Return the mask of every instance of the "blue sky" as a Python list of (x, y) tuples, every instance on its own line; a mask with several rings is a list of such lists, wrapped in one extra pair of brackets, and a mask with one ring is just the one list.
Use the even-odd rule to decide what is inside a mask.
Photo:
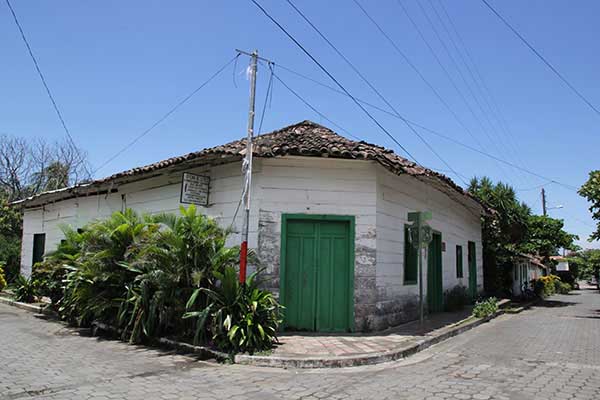
[[(478, 0), (400, 0), (423, 33), (466, 100), (467, 106), (395, 0), (359, 1), (393, 39), (478, 141), (472, 137), (368, 20), (352, 0), (322, 2), (297, 0), (297, 5), (405, 117), (468, 144), (568, 185), (579, 187), (592, 169), (597, 169), (600, 118), (567, 88)], [(93, 167), (102, 164), (235, 55), (234, 49), (258, 49), (262, 56), (330, 85), (328, 78), (249, 2), (152, 1), (56, 2), (13, 0), (13, 5), (77, 144), (88, 151)], [(127, 152), (96, 173), (97, 177), (243, 137), (246, 129), (248, 86), (245, 74), (248, 59), (241, 57), (234, 70), (233, 65)], [(592, 1), (490, 1), (493, 5), (593, 103), (600, 106), (600, 54), (598, 47), (600, 3)], [(59, 139), (65, 136), (4, 2), (0, 7), (0, 88), (0, 132), (22, 137)], [(541, 214), (540, 186), (545, 184), (549, 207), (561, 204), (564, 208), (549, 211), (551, 216), (564, 219), (568, 230), (580, 235), (584, 246), (600, 247), (585, 241), (593, 226), (586, 203), (575, 191), (509, 167), (424, 131), (419, 132), (455, 170), (466, 178), (485, 175), (514, 185), (521, 199)], [(276, 68), (276, 74), (332, 120), (362, 139), (401, 151), (349, 99)], [(386, 109), (385, 105), (354, 73), (291, 9), (286, 1), (262, 0), (261, 4), (298, 38), (354, 95)], [(266, 110), (263, 132), (306, 119), (331, 125), (305, 106), (276, 81), (270, 106)], [(380, 122), (424, 165), (442, 171), (463, 184), (399, 119), (370, 109)], [(264, 68), (259, 73), (257, 106), (261, 109), (269, 74)], [(463, 42), (455, 35), (440, 3), (444, 5)], [(441, 34), (450, 56), (436, 36), (434, 28)], [(441, 19), (459, 49), (453, 47)], [(476, 85), (462, 59), (469, 62)], [(485, 89), (476, 76), (482, 75)]]

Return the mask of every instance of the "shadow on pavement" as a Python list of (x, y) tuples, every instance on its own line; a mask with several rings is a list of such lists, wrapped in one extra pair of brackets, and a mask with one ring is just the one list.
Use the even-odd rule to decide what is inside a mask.
[(561, 307), (565, 307), (572, 306), (577, 304), (579, 303), (574, 302), (555, 300), (543, 300), (534, 306), (537, 307), (535, 308), (540, 307), (552, 308)]

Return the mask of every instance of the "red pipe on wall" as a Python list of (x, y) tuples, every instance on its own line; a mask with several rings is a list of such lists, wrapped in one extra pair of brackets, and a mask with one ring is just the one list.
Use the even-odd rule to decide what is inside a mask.
[(247, 258), (248, 245), (247, 241), (243, 241), (241, 244), (240, 253), (240, 268), (239, 275), (240, 283), (244, 284), (246, 280)]

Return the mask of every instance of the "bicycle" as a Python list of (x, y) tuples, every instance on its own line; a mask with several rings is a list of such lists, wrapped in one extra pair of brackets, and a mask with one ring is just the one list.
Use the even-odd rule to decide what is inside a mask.
[(522, 300), (527, 301), (528, 301), (532, 300), (536, 298), (536, 294), (535, 293), (530, 287), (530, 283), (526, 281), (527, 282), (524, 282), (521, 288), (521, 296)]

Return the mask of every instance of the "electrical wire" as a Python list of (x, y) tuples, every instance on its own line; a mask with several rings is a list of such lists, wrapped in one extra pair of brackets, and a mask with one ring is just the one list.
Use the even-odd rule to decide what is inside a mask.
[(564, 84), (565, 84), (583, 101), (598, 115), (600, 116), (600, 110), (596, 107), (578, 90), (566, 78), (531, 44), (494, 8), (493, 8), (489, 2), (485, 0), (481, 0), (493, 13), (497, 17), (525, 44)]
[(262, 128), (265, 115), (265, 110), (266, 112), (267, 105), (272, 97), (273, 77), (274, 76), (273, 65), (272, 63), (267, 63), (268, 67), (270, 71), (270, 75), (266, 91), (263, 107), (261, 111), (261, 115), (259, 125), (258, 134), (259, 136), (262, 132)]
[[(420, 0), (416, 2), (426, 20), (448, 57), (454, 67), (476, 106), (482, 111), (482, 107), (478, 99), (475, 95), (471, 87), (444, 39), (436, 27), (433, 21)], [(458, 91), (461, 98), (472, 116), (493, 147), (497, 149), (501, 149), (501, 142), (497, 143), (496, 142), (479, 116), (466, 98), (462, 91), (458, 89), (458, 86), (454, 86)], [(503, 174), (507, 174), (500, 164), (499, 167)], [(397, 1), (400, 5), (400, 0)]]
[(251, 0), (253, 4), (291, 40), (298, 47), (343, 91), (347, 96), (351, 98), (356, 105), (395, 143), (415, 162), (417, 163), (417, 161), (413, 155), (384, 127), (369, 111), (365, 109), (361, 103), (357, 101), (355, 97), (320, 63), (307, 49), (276, 20), (255, 0)]
[[(293, 89), (284, 81), (276, 74), (274, 74), (275, 77), (281, 84), (304, 104), (314, 112), (322, 118), (326, 120), (334, 126), (349, 136), (356, 140), (362, 141), (363, 140), (351, 133), (351, 132), (334, 121), (321, 112)], [(454, 174), (458, 177), (468, 179), (465, 175), (457, 174), (456, 171), (448, 170), (443, 170)]]
[(399, 47), (395, 41), (390, 36), (372, 16), (368, 12), (360, 3), (358, 0), (352, 0), (359, 7), (362, 12), (375, 26), (396, 51), (415, 72), (419, 77), (430, 89), (447, 110), (452, 114), (455, 119), (470, 135), (473, 139), (475, 141), (483, 148), (478, 139), (460, 118), (458, 115), (442, 97), (435, 87), (430, 83), (417, 67)]
[(238, 58), (241, 55), (238, 53), (237, 55), (222, 66), (205, 81), (171, 108), (148, 128), (142, 132), (130, 142), (116, 153), (104, 162), (91, 173), (94, 174), (118, 157), (149, 133), (157, 126), (165, 120), (188, 101), (198, 92), (214, 79)]
[[(396, 2), (430, 52), (438, 65), (441, 69), (452, 86), (455, 90), (470, 113), (479, 124), (483, 132), (485, 132), (491, 142), (491, 137), (487, 133), (474, 111), (463, 92), (458, 86), (454, 79), (424, 34), (410, 14), (408, 10), (404, 5), (401, 0), (397, 0)], [(485, 148), (479, 138), (475, 136), (469, 127), (460, 119), (459, 123), (472, 138), (483, 152)], [(433, 27), (432, 23), (422, 7), (419, 3), (419, 6), (432, 27)], [(501, 170), (504, 175), (507, 175), (501, 164), (497, 164), (499, 169)]]
[(23, 29), (13, 8), (9, 0), (5, 1), (11, 13), (15, 23), (20, 33), (22, 39), (32, 60), (36, 70), (57, 115), (69, 141), (73, 147), (77, 148), (73, 138), (54, 97), (46, 81), (44, 74), (43, 74)]
[[(501, 158), (462, 142), (452, 137), (430, 128), (412, 120), (407, 119), (408, 122), (415, 127), (451, 142), (457, 145), (482, 155), (505, 165), (522, 171), (533, 176), (546, 180), (549, 183), (553, 183), (571, 190), (578, 191), (577, 187), (556, 180), (539, 174), (528, 168), (523, 167)], [(347, 96), (345, 93), (331, 86), (321, 82), (313, 78), (307, 76), (279, 63), (273, 63), (280, 69), (288, 72), (303, 79), (307, 80), (334, 92), (341, 95)], [(395, 114), (378, 106), (359, 98), (354, 99), (364, 105), (373, 109), (391, 116), (395, 118), (399, 118)]]
[(337, 128), (352, 138), (360, 141), (361, 139), (354, 135), (334, 121), (332, 120), (317, 109), (304, 98), (294, 90), (276, 74), (273, 74), (275, 78), (279, 82), (291, 93), (297, 98), (304, 104), (314, 112)]
[[(455, 51), (458, 56), (458, 63), (456, 58), (452, 57), (452, 60), (463, 81), (485, 121), (491, 130), (490, 137), (495, 138), (503, 149), (501, 151), (506, 153), (516, 163), (520, 163), (516, 155), (516, 151), (510, 146), (508, 140), (502, 140), (507, 138), (500, 132), (492, 121), (487, 110), (481, 103), (485, 103), (489, 107), (487, 100), (483, 94), (478, 81), (475, 79), (474, 74), (453, 37), (450, 31), (434, 4), (432, 0), (428, 0), (429, 4), (435, 18), (439, 23), (442, 28), (446, 38)], [(475, 87), (475, 91), (472, 87), (468, 80), (465, 76), (459, 66), (460, 62), (463, 66)], [(524, 180), (524, 174), (516, 175), (520, 180)], [(444, 45), (445, 49), (450, 55), (450, 49)], [(478, 98), (477, 93), (481, 96), (482, 101)]]
[[(460, 45), (459, 47), (453, 39), (452, 42), (477, 87), (481, 91), (481, 96), (507, 139), (508, 146), (513, 152), (516, 161), (526, 168), (530, 168), (526, 158), (522, 158), (517, 145), (517, 141), (513, 133), (509, 127), (497, 104), (491, 91), (487, 85), (476, 63), (450, 15), (442, 0), (437, 1), (455, 35)], [(438, 17), (444, 26), (449, 36), (452, 40), (452, 36), (441, 19), (438, 14)], [(458, 49), (461, 46), (466, 56), (466, 60)], [(473, 72), (469, 66), (469, 62), (473, 65)], [(531, 180), (530, 175), (525, 176)], [(432, 2), (432, 8), (435, 9)]]
[[(311, 21), (301, 10), (299, 10), (291, 0), (286, 0), (289, 5), (299, 14), (304, 21), (308, 23), (311, 27), (355, 72), (376, 94), (399, 118), (403, 120), (406, 125), (421, 141), (430, 151), (462, 180), (465, 185), (467, 184), (447, 161), (422, 137), (395, 108), (374, 86), (358, 69)], [(395, 143), (399, 142), (394, 138)]]

